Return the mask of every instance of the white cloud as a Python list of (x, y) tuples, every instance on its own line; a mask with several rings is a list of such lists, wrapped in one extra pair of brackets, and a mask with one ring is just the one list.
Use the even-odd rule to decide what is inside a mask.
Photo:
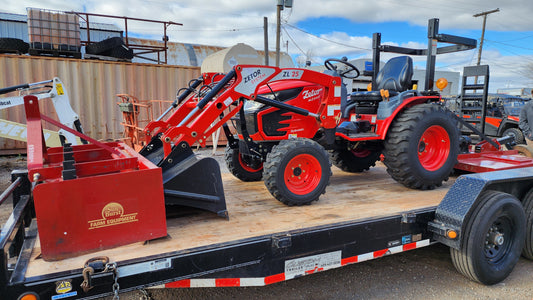
[[(247, 43), (258, 49), (263, 49), (263, 16), (269, 17), (269, 50), (275, 49), (275, 38), (276, 0), (261, 1), (239, 0), (198, 0), (194, 1), (138, 0), (123, 1), (111, 0), (87, 0), (83, 1), (51, 0), (30, 1), (4, 0), (1, 10), (6, 12), (26, 14), (26, 7), (33, 7), (67, 11), (79, 11), (183, 23), (183, 26), (170, 26), (167, 33), (172, 41), (197, 44), (228, 46), (241, 42)], [(410, 24), (426, 27), (428, 18), (441, 18), (440, 28), (444, 33), (448, 29), (481, 30), (482, 18), (475, 18), (471, 15), (484, 11), (500, 8), (500, 12), (488, 15), (487, 30), (506, 31), (533, 31), (531, 16), (533, 9), (533, 0), (523, 0), (504, 1), (496, 0), (428, 0), (424, 1), (412, 0), (386, 0), (374, 1), (352, 0), (294, 0), (294, 8), (283, 10), (283, 19), (292, 24), (314, 17), (343, 17), (355, 23), (377, 23), (391, 21), (405, 21)], [(350, 36), (339, 28), (317, 38), (285, 25), (287, 31), (283, 33), (283, 41), (289, 40), (289, 52), (295, 56), (311, 55), (316, 63), (321, 63), (324, 58), (346, 56), (351, 59), (361, 57), (370, 57), (370, 51), (361, 49), (371, 49), (372, 33)], [(492, 79), (499, 84), (507, 79), (518, 84), (521, 80), (513, 70), (524, 57), (511, 56), (503, 56), (497, 51), (483, 51), (483, 61), (491, 63)], [(462, 70), (463, 66), (475, 63), (476, 54), (474, 50), (440, 56), (437, 60), (439, 66), (449, 70)], [(158, 24), (128, 22), (128, 30), (149, 35), (155, 39), (160, 40), (162, 36), (162, 25)], [(399, 46), (425, 48), (425, 44), (406, 42)], [(384, 37), (383, 42), (401, 42), (388, 37)], [(117, 26), (123, 27), (123, 21), (115, 20)], [(415, 58), (415, 62), (424, 61), (425, 57)]]

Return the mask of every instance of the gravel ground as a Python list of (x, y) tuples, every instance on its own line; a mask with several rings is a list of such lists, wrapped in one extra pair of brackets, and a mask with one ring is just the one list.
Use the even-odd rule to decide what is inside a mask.
[[(452, 264), (448, 248), (440, 243), (428, 247), (323, 272), (263, 287), (166, 289), (147, 289), (147, 295), (152, 299), (385, 299), (389, 298), (404, 299), (533, 299), (533, 263), (522, 258), (511, 275), (504, 282), (491, 286), (484, 286), (468, 280), (456, 271)], [(25, 168), (25, 157), (13, 156), (11, 157), (0, 157), (0, 180), (2, 191), (9, 185), (11, 170), (15, 168)], [(143, 299), (140, 291), (119, 294), (121, 299)], [(11, 205), (2, 205), (0, 219), (3, 223), (9, 214)], [(219, 161), (223, 160), (223, 152), (218, 151), (214, 157)], [(222, 171), (227, 172), (225, 165), (221, 164)], [(203, 151), (203, 154), (211, 155), (211, 151)], [(111, 299), (110, 296), (102, 299)]]

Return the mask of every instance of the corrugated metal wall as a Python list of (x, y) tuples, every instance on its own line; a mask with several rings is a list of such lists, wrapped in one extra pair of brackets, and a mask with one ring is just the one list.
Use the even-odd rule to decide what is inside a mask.
[[(0, 55), (0, 87), (4, 87), (33, 82), (37, 82), (59, 77), (63, 82), (68, 92), (73, 109), (79, 114), (85, 132), (90, 136), (97, 139), (111, 139), (122, 138), (123, 128), (120, 124), (122, 120), (122, 115), (118, 108), (116, 94), (124, 93), (133, 95), (142, 100), (174, 100), (176, 92), (179, 88), (186, 87), (189, 81), (200, 76), (200, 69), (196, 67), (129, 63), (44, 57), (21, 56), (15, 55)], [(15, 107), (0, 111), (0, 119), (5, 119), (16, 122), (25, 123), (25, 115), (22, 107)], [(18, 142), (6, 139), (0, 139), (0, 150), (25, 148), (25, 143)], [(42, 112), (57, 119), (50, 100), (43, 100), (41, 106)], [(45, 124), (46, 129), (58, 129)], [(158, 109), (153, 115), (159, 115)], [(11, 94), (2, 96), (12, 96), (17, 94)]]

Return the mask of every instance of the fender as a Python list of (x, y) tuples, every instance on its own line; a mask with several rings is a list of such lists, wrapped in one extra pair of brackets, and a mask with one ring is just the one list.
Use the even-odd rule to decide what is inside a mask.
[[(529, 190), (533, 187), (533, 167), (523, 168), (474, 174), (462, 175), (457, 179), (436, 209), (434, 221), (428, 223), (428, 230), (434, 233), (434, 239), (448, 246), (459, 250), (463, 247), (464, 239), (463, 233), (465, 229), (466, 224), (475, 208), (481, 193), (487, 190), (493, 190), (508, 193), (516, 197), (521, 201)], [(448, 238), (445, 233), (450, 230), (454, 230), (458, 233), (455, 239)]]

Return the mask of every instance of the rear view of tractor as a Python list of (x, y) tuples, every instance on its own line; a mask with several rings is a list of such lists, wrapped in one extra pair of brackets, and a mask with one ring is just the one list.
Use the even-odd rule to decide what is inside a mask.
[[(344, 60), (330, 59), (325, 62), (327, 70), (323, 73), (305, 69), (281, 69), (267, 66), (239, 65), (226, 74), (206, 74), (191, 83), (172, 105), (177, 110), (163, 122), (164, 115), (146, 127), (145, 133), (150, 139), (140, 153), (163, 169), (163, 174), (167, 204), (184, 204), (202, 208), (219, 203), (206, 209), (219, 212), (226, 209), (218, 167), (212, 158), (197, 158), (189, 148), (195, 143), (205, 145), (206, 138), (219, 128), (223, 128), (228, 141), (225, 156), (227, 166), (231, 173), (244, 182), (263, 180), (267, 188), (276, 199), (287, 205), (305, 205), (317, 200), (325, 191), (331, 175), (331, 163), (348, 172), (361, 172), (373, 167), (382, 154), (389, 174), (397, 181), (410, 188), (433, 189), (447, 179), (456, 162), (459, 151), (459, 129), (452, 113), (439, 104), (442, 97), (433, 88), (436, 55), (475, 48), (476, 40), (438, 33), (438, 19), (429, 20), (428, 49), (412, 49), (381, 45), (380, 34), (374, 34), (372, 91), (348, 94), (342, 78), (357, 78), (360, 70)], [(380, 70), (379, 65), (381, 51), (427, 56), (426, 86), (422, 92), (412, 89), (413, 62), (409, 56), (394, 57)], [(437, 49), (437, 42), (455, 44)]]

